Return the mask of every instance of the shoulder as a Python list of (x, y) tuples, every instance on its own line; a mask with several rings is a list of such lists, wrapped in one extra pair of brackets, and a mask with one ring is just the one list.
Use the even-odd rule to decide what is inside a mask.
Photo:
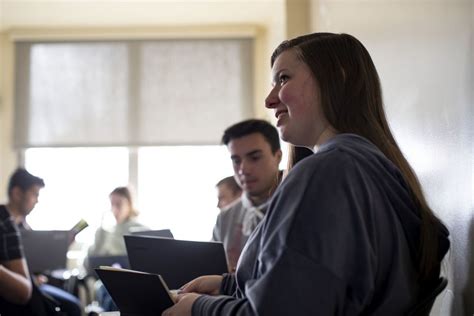
[(3, 245), (0, 248), (0, 260), (7, 260), (20, 259), (24, 257), (23, 252), (23, 248), (21, 243), (20, 232), (17, 226), (14, 222), (6, 208), (2, 205), (0, 208), (0, 243)]
[(361, 213), (367, 214), (374, 200), (382, 201), (388, 192), (398, 188), (404, 189), (400, 186), (398, 174), (386, 157), (372, 144), (363, 138), (352, 134), (341, 134), (322, 146), (317, 153), (302, 160), (291, 171), (278, 189), (271, 203), (270, 210), (272, 220), (279, 222), (286, 222), (289, 230), (296, 223), (304, 228), (309, 220), (321, 226), (318, 230), (327, 229), (324, 223), (346, 223), (349, 228), (351, 219), (357, 220)]
[(95, 232), (95, 242), (96, 242), (101, 239), (103, 239), (105, 235), (109, 233), (110, 232), (106, 231), (103, 227), (98, 227)]
[(8, 211), (4, 205), (0, 205), (0, 220), (2, 221), (7, 219), (10, 218), (10, 215)]
[(241, 198), (240, 200), (239, 198), (238, 200), (225, 210), (221, 211), (218, 216), (218, 219), (225, 219), (234, 217), (243, 212), (245, 210), (244, 209)]
[(339, 157), (342, 159), (362, 160), (369, 159), (386, 159), (380, 150), (372, 143), (363, 137), (353, 134), (339, 134), (321, 146), (318, 151), (314, 156), (318, 159), (324, 160), (330, 157), (332, 159)]
[(0, 205), (0, 232), (4, 234), (7, 233), (14, 233), (19, 235), (19, 230), (17, 226), (14, 222), (8, 211), (4, 205)]
[(127, 221), (123, 223), (123, 227), (125, 231), (135, 231), (138, 229), (148, 229), (148, 226), (147, 226), (143, 224), (136, 218), (132, 218)]
[(311, 181), (326, 180), (330, 178), (337, 182), (337, 179), (353, 180), (360, 179), (358, 176), (375, 178), (381, 176), (386, 176), (400, 178), (399, 172), (392, 162), (386, 158), (382, 152), (374, 145), (366, 139), (360, 136), (353, 134), (340, 134), (321, 146), (318, 152), (313, 155), (306, 158), (296, 165), (294, 169), (289, 174), (288, 178), (300, 181)]

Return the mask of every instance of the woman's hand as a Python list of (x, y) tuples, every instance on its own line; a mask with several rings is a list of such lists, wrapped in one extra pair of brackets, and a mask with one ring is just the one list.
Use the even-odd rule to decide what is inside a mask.
[(177, 297), (172, 297), (176, 302), (174, 306), (166, 310), (162, 314), (162, 316), (191, 316), (192, 312), (192, 306), (195, 300), (202, 294), (214, 295), (218, 295), (222, 281), (223, 277), (219, 275), (209, 275), (207, 276), (202, 276), (195, 279), (182, 286)]
[(214, 295), (218, 295), (221, 285), (224, 276), (218, 275), (208, 275), (206, 276), (202, 276), (195, 279), (189, 282), (182, 287), (180, 293), (189, 293), (193, 292), (203, 294)]
[(191, 316), (192, 314), (192, 306), (194, 302), (200, 295), (195, 293), (185, 293), (187, 294), (182, 294), (178, 295), (176, 304), (170, 308), (169, 308), (162, 313), (162, 316)]

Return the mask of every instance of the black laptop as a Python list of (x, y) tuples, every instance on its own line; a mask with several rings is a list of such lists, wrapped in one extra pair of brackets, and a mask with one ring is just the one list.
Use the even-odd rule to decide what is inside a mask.
[(169, 229), (163, 229), (161, 230), (150, 230), (134, 231), (130, 233), (133, 235), (146, 236), (157, 237), (174, 238), (173, 234), (172, 233)]
[(66, 231), (54, 230), (50, 231), (30, 230), (22, 230), (21, 233), (25, 255), (29, 270), (32, 273), (41, 273), (50, 272), (55, 270), (66, 269), (67, 253), (70, 241), (70, 230)]
[(127, 255), (107, 255), (105, 256), (88, 256), (87, 261), (88, 259), (88, 273), (91, 274), (93, 273), (94, 269), (97, 269), (103, 266), (106, 266), (118, 268), (129, 269), (130, 267)]
[(155, 316), (162, 315), (163, 311), (174, 305), (173, 295), (169, 290), (165, 282), (160, 275), (146, 273), (123, 269), (107, 268), (96, 269), (97, 274), (120, 311), (120, 316)]
[(160, 274), (168, 285), (170, 289), (177, 289), (194, 278), (204, 275), (222, 274), (228, 272), (225, 253), (222, 243), (216, 242), (203, 242), (182, 240), (178, 240), (167, 238), (126, 235), (124, 237), (131, 269), (151, 273)]

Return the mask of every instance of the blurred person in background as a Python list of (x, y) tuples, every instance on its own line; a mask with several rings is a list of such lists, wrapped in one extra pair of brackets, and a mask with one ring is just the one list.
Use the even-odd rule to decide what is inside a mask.
[(242, 189), (238, 184), (233, 176), (229, 176), (224, 178), (217, 183), (216, 186), (218, 197), (218, 202), (217, 206), (222, 212), (228, 209), (230, 205), (232, 205), (241, 197), (242, 193)]
[[(131, 193), (128, 187), (116, 187), (109, 195), (111, 210), (116, 223), (111, 227), (104, 227), (104, 224), (96, 230), (94, 243), (90, 246), (86, 259), (85, 257), (84, 265), (89, 275), (94, 275), (89, 266), (88, 261), (88, 256), (111, 256), (126, 255), (127, 253), (123, 236), (138, 231), (150, 229), (137, 220), (138, 212), (134, 207)], [(99, 281), (95, 284), (96, 292), (96, 298), (101, 308), (105, 311), (116, 311), (118, 309), (102, 283)]]
[(134, 207), (131, 192), (127, 187), (116, 187), (109, 195), (111, 207), (111, 211), (115, 220), (114, 225), (110, 228), (102, 226), (96, 230), (94, 242), (88, 250), (88, 256), (125, 255), (126, 253), (126, 249), (123, 236), (132, 232), (149, 229), (148, 227), (142, 224), (137, 220), (138, 212)]

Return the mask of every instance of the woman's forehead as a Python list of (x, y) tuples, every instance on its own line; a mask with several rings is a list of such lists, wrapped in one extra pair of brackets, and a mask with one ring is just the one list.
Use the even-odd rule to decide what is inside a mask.
[(302, 68), (307, 67), (305, 63), (299, 56), (295, 49), (290, 49), (281, 53), (277, 58), (272, 68), (271, 74), (273, 83), (277, 82), (279, 78), (278, 78), (281, 73), (287, 71), (294, 72)]
[(284, 51), (277, 57), (273, 66), (272, 69), (278, 71), (278, 68), (280, 68), (284, 66), (296, 66), (300, 64), (302, 62), (300, 58), (299, 59), (295, 49), (289, 49)]

